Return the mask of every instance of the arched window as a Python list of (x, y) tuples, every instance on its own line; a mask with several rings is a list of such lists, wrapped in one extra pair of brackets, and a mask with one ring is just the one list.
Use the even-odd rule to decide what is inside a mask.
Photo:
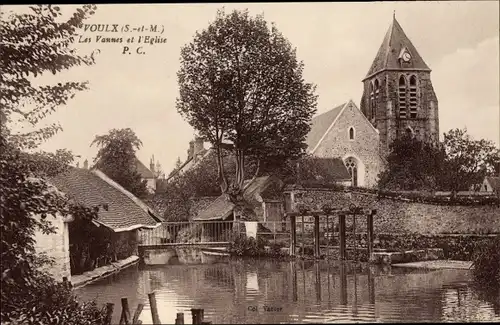
[(355, 132), (354, 127), (350, 127), (348, 132), (349, 134), (349, 140), (354, 140), (355, 134)]
[(356, 187), (357, 185), (358, 187), (358, 173), (357, 175), (358, 170), (357, 163), (355, 159), (351, 157), (350, 156), (347, 160), (346, 158), (345, 164), (348, 171), (351, 176), (351, 185)]
[(416, 118), (417, 116), (417, 79), (415, 75), (410, 76), (410, 87), (409, 91), (410, 103), (410, 118)]
[(380, 87), (378, 79), (375, 79), (374, 86), (374, 104), (372, 108), (372, 118), (374, 118), (376, 117), (377, 103), (379, 99), (379, 95)]
[(398, 95), (399, 103), (399, 114), (400, 118), (406, 118), (406, 83), (405, 79), (403, 75), (401, 75), (399, 81)]
[(369, 88), (370, 94), (370, 106), (369, 104), (370, 110), (370, 118), (373, 118), (374, 116), (375, 100), (374, 93), (375, 95), (374, 88), (374, 83), (372, 82), (370, 82), (370, 90)]

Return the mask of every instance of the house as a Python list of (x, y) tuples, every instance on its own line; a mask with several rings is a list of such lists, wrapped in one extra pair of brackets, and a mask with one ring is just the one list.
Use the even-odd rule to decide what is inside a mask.
[(486, 176), (481, 185), (480, 192), (487, 192), (494, 193), (500, 196), (500, 176)]
[(50, 271), (56, 278), (61, 279), (64, 275), (70, 279), (71, 275), (83, 267), (92, 269), (98, 265), (99, 260), (108, 256), (113, 256), (107, 263), (116, 260), (120, 260), (137, 254), (138, 231), (145, 229), (152, 229), (158, 227), (161, 221), (144, 203), (100, 171), (96, 169), (91, 170), (71, 167), (67, 171), (48, 180), (55, 188), (74, 202), (90, 208), (100, 206), (97, 219), (93, 220), (96, 232), (104, 234), (109, 237), (109, 244), (106, 248), (106, 252), (102, 251), (90, 251), (90, 259), (86, 259), (85, 266), (81, 266), (77, 255), (73, 254), (81, 243), (75, 243), (76, 233), (80, 229), (72, 229), (69, 224), (75, 220), (71, 217), (50, 219), (57, 228), (56, 233), (47, 235), (39, 233), (35, 236), (37, 251), (54, 258), (56, 262)]
[(349, 172), (351, 186), (372, 187), (377, 186), (378, 176), (384, 165), (384, 160), (379, 151), (379, 142), (380, 144), (379, 132), (370, 122), (354, 103), (351, 99), (350, 101), (334, 108), (313, 118), (311, 124), (311, 130), (308, 135), (306, 140), (308, 153), (315, 157), (324, 158), (341, 159)]
[(155, 175), (154, 155), (151, 159), (150, 164), (150, 168), (147, 168), (137, 157), (135, 158), (136, 162), (136, 170), (139, 174), (140, 175), (142, 180), (146, 180), (147, 188), (150, 193), (154, 193), (156, 190), (157, 175)]
[[(275, 222), (282, 221), (284, 210), (281, 188), (283, 187), (283, 182), (274, 176), (263, 176), (255, 178), (249, 185), (250, 180), (245, 181), (246, 188), (243, 194), (243, 209), (238, 209), (225, 195), (221, 195), (205, 208), (200, 211), (191, 219), (194, 221), (222, 221), (255, 219), (252, 221), (261, 221), (266, 228), (270, 229), (274, 229)], [(221, 226), (208, 224), (203, 227), (217, 227)], [(206, 234), (212, 232), (212, 229), (204, 229)], [(228, 227), (230, 228), (227, 223), (222, 223)], [(269, 221), (269, 224), (264, 223)]]
[(182, 174), (198, 165), (200, 161), (204, 159), (209, 156), (212, 151), (211, 147), (210, 149), (205, 149), (204, 145), (205, 145), (203, 138), (196, 136), (195, 139), (189, 142), (189, 147), (187, 153), (187, 157), (186, 161), (169, 175), (166, 180), (167, 183), (172, 179), (177, 176)]

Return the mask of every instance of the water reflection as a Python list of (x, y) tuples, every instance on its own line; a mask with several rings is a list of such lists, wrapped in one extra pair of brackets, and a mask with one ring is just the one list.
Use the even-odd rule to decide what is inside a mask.
[(187, 312), (185, 320), (188, 325), (191, 321), (190, 308), (204, 308), (206, 318), (214, 323), (293, 323), (316, 322), (431, 321), (500, 321), (500, 314), (491, 303), (480, 300), (470, 287), (468, 271), (458, 270), (428, 271), (393, 269), (383, 269), (348, 263), (332, 263), (301, 261), (283, 262), (242, 260), (206, 265), (169, 265), (143, 269), (131, 268), (113, 278), (79, 289), (78, 294), (83, 298), (96, 298), (101, 303), (112, 302), (119, 307), (120, 297), (128, 297), (131, 305), (135, 307), (140, 302), (146, 304), (141, 319), (145, 325), (151, 321), (147, 292), (156, 291), (160, 319), (165, 323), (174, 322), (177, 312)]

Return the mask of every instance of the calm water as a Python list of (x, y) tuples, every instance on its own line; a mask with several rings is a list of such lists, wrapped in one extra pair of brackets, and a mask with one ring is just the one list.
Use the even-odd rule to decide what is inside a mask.
[[(470, 287), (469, 270), (457, 270), (421, 271), (395, 268), (384, 270), (366, 266), (323, 262), (319, 263), (298, 261), (291, 262), (257, 261), (244, 260), (219, 262), (200, 265), (167, 265), (159, 267), (132, 267), (112, 277), (76, 290), (81, 299), (96, 298), (99, 303), (111, 302), (115, 304), (114, 322), (119, 322), (120, 298), (127, 297), (133, 313), (139, 301), (145, 304), (141, 317), (143, 324), (152, 324), (147, 293), (155, 291), (160, 319), (163, 323), (174, 323), (177, 312), (185, 312), (185, 323), (191, 324), (190, 308), (205, 308), (205, 319), (215, 324), (232, 323), (300, 323), (371, 322), (488, 321), (500, 322), (500, 304), (481, 300)], [(272, 311), (264, 311), (264, 306), (274, 307)]]

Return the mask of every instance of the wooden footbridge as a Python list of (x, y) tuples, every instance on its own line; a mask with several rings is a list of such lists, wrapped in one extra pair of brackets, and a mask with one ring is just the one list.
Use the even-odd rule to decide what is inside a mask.
[(368, 250), (368, 257), (372, 257), (374, 236), (373, 229), (373, 219), (376, 214), (376, 210), (354, 207), (344, 209), (331, 209), (313, 210), (299, 209), (299, 211), (285, 213), (280, 220), (267, 220), (255, 222), (250, 222), (234, 220), (225, 221), (219, 220), (213, 221), (165, 222), (159, 227), (151, 230), (141, 230), (139, 245), (140, 252), (146, 250), (186, 247), (200, 247), (207, 250), (219, 252), (229, 246), (232, 238), (236, 234), (251, 236), (250, 225), (256, 230), (256, 236), (263, 239), (270, 245), (277, 245), (288, 249), (289, 255), (294, 256), (305, 255), (306, 250), (312, 246), (312, 256), (319, 258), (331, 255), (332, 250), (338, 251), (339, 260), (346, 260), (348, 248), (347, 243), (348, 236), (351, 235), (350, 241), (354, 243), (354, 247), (349, 248)]

